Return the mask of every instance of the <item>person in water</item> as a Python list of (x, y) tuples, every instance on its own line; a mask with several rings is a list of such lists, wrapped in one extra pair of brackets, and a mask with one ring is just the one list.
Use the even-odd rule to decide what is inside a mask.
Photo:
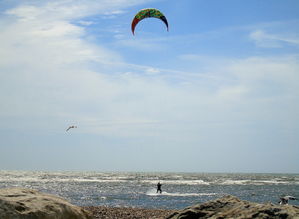
[(157, 188), (157, 194), (159, 191), (161, 195), (162, 192), (162, 189), (161, 188), (162, 184), (159, 182), (158, 181)]

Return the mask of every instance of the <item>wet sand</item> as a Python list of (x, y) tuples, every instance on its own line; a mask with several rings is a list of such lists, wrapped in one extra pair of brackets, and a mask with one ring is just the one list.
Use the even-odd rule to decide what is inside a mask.
[(87, 207), (82, 207), (86, 210), (87, 210), (92, 213), (92, 214), (94, 218), (109, 219), (157, 219), (161, 219), (166, 217), (176, 211), (174, 210), (150, 209), (133, 208), (121, 207), (115, 207), (95, 206), (91, 206)]

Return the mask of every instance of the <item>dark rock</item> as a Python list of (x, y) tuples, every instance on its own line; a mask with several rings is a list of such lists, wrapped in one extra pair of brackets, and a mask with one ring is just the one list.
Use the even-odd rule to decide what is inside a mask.
[(225, 197), (205, 203), (192, 206), (180, 211), (178, 211), (167, 217), (167, 219), (208, 219), (206, 218), (215, 219), (224, 219), (228, 218), (235, 219), (248, 219), (252, 218), (265, 219), (299, 219), (299, 206), (283, 205), (275, 205), (270, 203), (262, 204), (255, 203), (247, 201), (240, 200), (233, 196), (225, 196)]
[(0, 218), (7, 219), (72, 219), (87, 219), (92, 218), (88, 212), (77, 206), (72, 205), (65, 200), (57, 196), (52, 195), (39, 192), (35, 190), (19, 188), (10, 188), (6, 189), (0, 189)]

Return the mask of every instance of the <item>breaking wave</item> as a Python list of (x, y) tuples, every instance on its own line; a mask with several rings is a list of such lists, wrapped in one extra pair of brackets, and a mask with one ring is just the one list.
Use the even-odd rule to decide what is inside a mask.
[(216, 193), (184, 193), (172, 192), (168, 192), (164, 191), (161, 193), (157, 193), (155, 189), (151, 189), (146, 192), (146, 195), (151, 196), (171, 196), (182, 197), (186, 197), (203, 196), (210, 196), (219, 195)]

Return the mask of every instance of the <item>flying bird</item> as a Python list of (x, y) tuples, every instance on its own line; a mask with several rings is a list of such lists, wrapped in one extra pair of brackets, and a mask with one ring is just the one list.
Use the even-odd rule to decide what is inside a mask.
[(68, 131), (73, 128), (77, 128), (77, 126), (69, 126), (66, 131)]
[(297, 200), (297, 198), (292, 196), (283, 196), (285, 197), (281, 197), (279, 203), (280, 205), (287, 204), (288, 204), (288, 201), (291, 200)]

